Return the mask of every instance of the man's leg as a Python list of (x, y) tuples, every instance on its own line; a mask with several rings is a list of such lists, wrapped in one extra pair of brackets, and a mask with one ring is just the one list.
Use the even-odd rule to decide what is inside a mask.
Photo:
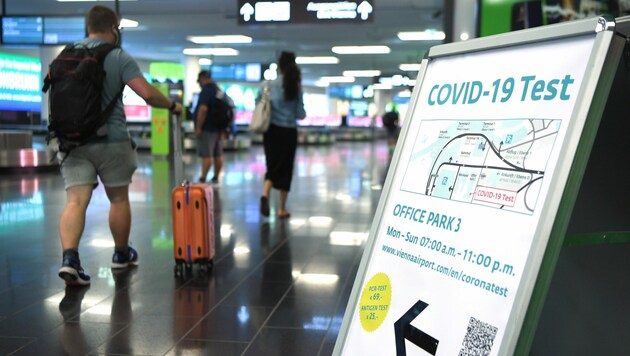
[(66, 190), (67, 200), (65, 207), (60, 218), (60, 226), (59, 230), (61, 243), (63, 250), (74, 249), (78, 251), (79, 242), (84, 229), (86, 210), (92, 195), (93, 185), (82, 185), (70, 187)]
[(132, 219), (128, 193), (128, 185), (117, 187), (104, 187), (110, 203), (109, 222), (110, 229), (115, 243), (115, 251), (112, 260), (112, 268), (124, 268), (129, 266), (129, 264), (138, 265), (138, 256), (137, 251), (129, 246), (129, 239)]
[(81, 236), (84, 230), (86, 210), (92, 196), (93, 184), (81, 185), (71, 187), (66, 190), (67, 200), (66, 204), (60, 218), (60, 225), (59, 229), (60, 239), (63, 250), (63, 260), (62, 265), (59, 271), (59, 277), (63, 279), (67, 285), (86, 285), (90, 284), (90, 277), (84, 273), (83, 268), (81, 267), (78, 250)]
[(200, 181), (205, 181), (207, 177), (207, 173), (208, 173), (213, 163), (213, 158), (211, 157), (202, 157), (202, 170), (201, 174)]
[(120, 187), (104, 187), (110, 203), (109, 222), (110, 229), (115, 243), (115, 248), (118, 249), (126, 248), (128, 246), (131, 223), (131, 212), (128, 194), (128, 186), (124, 186)]
[(214, 175), (212, 178), (212, 184), (217, 184), (218, 182), (219, 175), (223, 166), (222, 148), (222, 144), (221, 142), (222, 138), (222, 134), (218, 132), (209, 133), (209, 140), (210, 156), (212, 156), (214, 160)]
[(223, 156), (215, 156), (214, 159), (214, 179), (217, 180), (218, 180), (220, 174), (223, 166)]

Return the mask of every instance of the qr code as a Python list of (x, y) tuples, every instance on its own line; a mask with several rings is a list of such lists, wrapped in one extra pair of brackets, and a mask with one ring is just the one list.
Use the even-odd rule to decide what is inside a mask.
[(498, 328), (489, 324), (471, 317), (467, 328), (467, 332), (464, 338), (461, 349), (458, 356), (474, 356), (489, 355), (497, 332)]

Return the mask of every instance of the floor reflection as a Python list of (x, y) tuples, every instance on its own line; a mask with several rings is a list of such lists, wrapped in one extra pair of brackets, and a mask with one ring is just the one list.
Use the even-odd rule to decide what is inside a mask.
[(64, 321), (63, 325), (62, 342), (65, 351), (70, 355), (74, 355), (85, 354), (91, 350), (88, 343), (86, 342), (85, 335), (82, 329), (80, 321), (81, 305), (86, 292), (90, 289), (88, 285), (83, 287), (66, 287), (64, 296), (59, 305), (59, 311), (62, 316)]
[[(258, 205), (264, 177), (264, 154), (261, 146), (254, 145), (248, 151), (226, 152), (224, 173), (214, 191), (215, 257), (213, 270), (205, 274), (196, 269), (184, 278), (175, 278), (170, 191), (173, 183), (170, 161), (152, 157), (149, 152), (139, 152), (139, 166), (130, 188), (132, 215), (131, 242), (140, 254), (140, 266), (126, 270), (110, 270), (113, 248), (109, 227), (103, 217), (110, 205), (101, 186), (94, 191), (80, 250), (83, 266), (93, 278), (90, 288), (66, 288), (56, 274), (62, 257), (57, 234), (59, 217), (65, 203), (63, 181), (57, 172), (43, 172), (25, 176), (0, 175), (0, 300), (0, 354), (13, 355), (73, 354), (88, 355), (329, 355), (333, 348), (380, 193), (373, 188), (379, 184), (387, 162), (386, 142), (337, 142), (331, 146), (299, 146), (296, 161), (296, 174), (288, 202), (291, 219), (261, 218)], [(185, 174), (188, 179), (199, 176), (201, 164), (193, 152), (187, 152)]]

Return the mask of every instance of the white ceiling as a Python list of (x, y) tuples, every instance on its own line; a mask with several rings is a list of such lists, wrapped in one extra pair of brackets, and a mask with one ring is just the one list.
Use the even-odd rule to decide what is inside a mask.
[[(371, 55), (338, 55), (341, 62), (337, 65), (301, 65), (305, 84), (312, 84), (321, 76), (341, 75), (343, 70), (379, 69), (384, 75), (401, 74), (415, 78), (415, 73), (401, 72), (398, 68), (399, 63), (419, 63), (428, 47), (441, 42), (403, 42), (396, 37), (399, 31), (421, 31), (427, 29), (443, 30), (442, 0), (371, 0), (374, 7), (374, 19), (372, 23), (349, 24), (290, 24), (242, 26), (238, 24), (237, 0), (139, 0), (118, 2), (119, 10), (122, 17), (138, 21), (141, 26), (137, 29), (125, 29), (123, 33), (123, 47), (138, 59), (182, 62), (185, 57), (182, 53), (183, 48), (200, 46), (187, 41), (185, 36), (200, 35), (243, 34), (253, 38), (253, 42), (248, 44), (236, 44), (228, 46), (239, 50), (239, 55), (234, 57), (213, 57), (214, 63), (273, 63), (282, 50), (292, 50), (299, 56), (313, 56), (334, 55), (330, 49), (336, 45), (388, 45), (392, 50), (391, 54)], [(55, 0), (5, 0), (6, 15), (83, 15), (96, 2), (59, 2)], [(115, 8), (114, 1), (101, 1), (101, 4)], [(361, 84), (366, 84), (373, 79), (363, 79)]]

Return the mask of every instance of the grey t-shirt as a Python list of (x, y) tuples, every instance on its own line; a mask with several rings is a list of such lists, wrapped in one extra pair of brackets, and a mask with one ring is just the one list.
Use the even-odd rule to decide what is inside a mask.
[[(106, 57), (104, 63), (104, 69), (106, 73), (103, 90), (102, 105), (103, 111), (122, 89), (126, 83), (135, 78), (143, 76), (136, 61), (125, 51), (117, 48), (111, 51)], [(109, 142), (125, 141), (129, 139), (129, 135), (127, 131), (125, 114), (121, 95), (118, 99), (107, 121), (108, 134), (105, 140)], [(91, 48), (107, 42), (98, 38), (87, 38), (76, 43)]]

